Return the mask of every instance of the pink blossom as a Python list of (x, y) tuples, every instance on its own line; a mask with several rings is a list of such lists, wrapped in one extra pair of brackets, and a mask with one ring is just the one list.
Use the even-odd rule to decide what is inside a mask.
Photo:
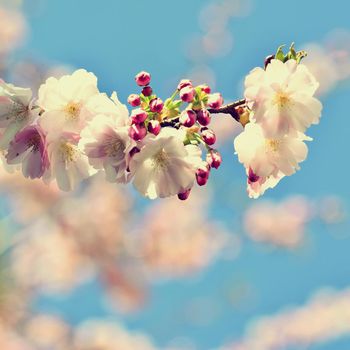
[(151, 76), (148, 72), (142, 71), (135, 76), (135, 80), (137, 84), (137, 85), (141, 86), (145, 86), (149, 84), (151, 80)]
[(245, 96), (248, 106), (252, 111), (251, 120), (257, 123), (261, 126), (266, 137), (271, 138), (277, 138), (286, 134), (290, 134), (299, 132), (303, 133), (309, 127), (313, 124), (318, 124), (323, 104), (313, 96), (319, 85), (315, 78), (303, 64), (298, 64), (295, 60), (291, 59), (284, 63), (278, 60), (273, 59), (266, 69), (258, 68), (253, 69), (245, 80)]
[(254, 240), (260, 242), (264, 242), (283, 247), (293, 248), (301, 244), (304, 235), (306, 223), (310, 220), (311, 214), (310, 202), (304, 197), (295, 196), (278, 203), (271, 202), (266, 200), (255, 203), (249, 207), (244, 216), (244, 224), (247, 234)]
[(103, 169), (106, 175), (106, 179), (111, 182), (125, 183), (130, 180), (130, 175), (127, 171), (129, 159), (129, 152), (136, 146), (136, 142), (131, 139), (128, 134), (128, 126), (121, 127), (111, 118), (100, 115), (92, 120), (82, 132), (79, 147), (85, 151), (90, 163), (95, 169), (99, 170)]
[(45, 140), (45, 136), (39, 126), (29, 126), (16, 134), (14, 138), (10, 143), (6, 159), (9, 164), (22, 164), (22, 171), (24, 176), (34, 179), (35, 178), (40, 178), (49, 167), (49, 162)]

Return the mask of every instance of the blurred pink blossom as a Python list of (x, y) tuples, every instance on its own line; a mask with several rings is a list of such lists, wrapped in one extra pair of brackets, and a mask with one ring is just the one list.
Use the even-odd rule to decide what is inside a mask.
[(169, 199), (155, 204), (148, 209), (143, 220), (140, 225), (142, 250), (142, 255), (151, 274), (159, 275), (165, 277), (184, 275), (203, 268), (212, 262), (220, 253), (229, 241), (229, 235), (218, 223), (210, 222), (207, 217), (207, 209), (205, 203), (208, 201), (203, 198), (203, 193), (199, 194), (194, 190), (186, 202), (180, 202), (175, 199)]
[(310, 43), (305, 45), (305, 49), (308, 53), (308, 55), (304, 61), (305, 64), (316, 77), (320, 84), (317, 94), (321, 95), (327, 93), (341, 83), (350, 80), (350, 47), (349, 42), (350, 36), (350, 32), (346, 30), (334, 30), (328, 34), (323, 43)]
[(9, 53), (20, 45), (26, 33), (27, 29), (26, 22), (22, 13), (18, 11), (12, 10), (2, 7), (0, 7), (0, 24), (1, 22), (0, 31), (0, 56), (5, 55)]
[(244, 336), (241, 340), (223, 348), (220, 350), (280, 350), (288, 348), (302, 348), (321, 343), (343, 336), (350, 335), (350, 290), (337, 291), (326, 289), (321, 289), (304, 305), (296, 307), (292, 307), (286, 308), (275, 315), (260, 317), (251, 322), (248, 326)]
[(151, 340), (144, 334), (136, 332), (131, 333), (121, 326), (116, 323), (107, 321), (89, 320), (78, 327), (75, 332), (74, 337), (73, 350), (88, 350), (92, 349), (111, 350), (116, 350), (120, 349), (125, 350), (156, 350), (156, 347), (153, 345)]
[(266, 242), (281, 247), (294, 248), (302, 242), (305, 229), (305, 225), (312, 217), (312, 207), (310, 201), (304, 197), (300, 196), (293, 196), (279, 203), (275, 203), (267, 200), (260, 201), (251, 205), (245, 212), (243, 220), (245, 229), (250, 238), (258, 242)]

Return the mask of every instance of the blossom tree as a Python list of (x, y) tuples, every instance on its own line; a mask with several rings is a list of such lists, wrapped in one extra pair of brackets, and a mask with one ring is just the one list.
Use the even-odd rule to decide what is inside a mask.
[(303, 51), (296, 52), (293, 44), (285, 55), (281, 46), (275, 54), (266, 58), (264, 68), (254, 68), (245, 79), (244, 99), (223, 106), (222, 94), (212, 93), (209, 85), (194, 86), (188, 78), (181, 80), (172, 96), (163, 101), (152, 91), (150, 73), (140, 72), (134, 79), (142, 92), (129, 95), (128, 102), (133, 108), (130, 113), (125, 105), (120, 102), (115, 91), (111, 97), (99, 91), (96, 76), (82, 69), (58, 79), (51, 77), (39, 88), (37, 100), (32, 98), (33, 94), (30, 89), (19, 88), (1, 81), (0, 86), (0, 146), (5, 156), (4, 163), (21, 166), (24, 177), (41, 178), (47, 183), (54, 181), (62, 191), (73, 191), (82, 181), (97, 173), (104, 173), (107, 181), (124, 184), (130, 182), (143, 195), (151, 199), (175, 196), (182, 200), (187, 199), (195, 182), (200, 186), (206, 185), (212, 169), (218, 169), (222, 161), (221, 155), (215, 148), (216, 136), (210, 125), (213, 114), (228, 113), (244, 127), (243, 131), (234, 141), (235, 150), (247, 173), (247, 189), (250, 197), (256, 198), (263, 194), (266, 189), (274, 187), (283, 177), (291, 175), (299, 169), (299, 163), (306, 159), (308, 150), (305, 141), (312, 140), (304, 134), (308, 128), (319, 121), (322, 105), (314, 96), (319, 84), (301, 60), (307, 54)]

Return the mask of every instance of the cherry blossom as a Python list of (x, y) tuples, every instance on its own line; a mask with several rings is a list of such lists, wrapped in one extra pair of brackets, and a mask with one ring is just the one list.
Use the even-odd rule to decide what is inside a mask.
[(27, 28), (26, 24), (25, 19), (22, 13), (18, 11), (11, 10), (2, 6), (0, 8), (0, 21), (2, 24), (0, 31), (0, 40), (1, 44), (0, 51), (0, 55), (7, 54), (16, 48), (22, 41), (26, 33)]
[(315, 344), (319, 344), (338, 337), (350, 334), (350, 315), (349, 288), (339, 291), (332, 290), (325, 288), (318, 291), (305, 304), (283, 310), (273, 315), (264, 316), (252, 321), (241, 340), (236, 341), (232, 344), (221, 348), (221, 350), (256, 350), (260, 349), (269, 350), (291, 348), (295, 347), (300, 348), (306, 348)]
[(196, 168), (201, 160), (201, 154), (199, 148), (193, 145), (184, 146), (184, 132), (171, 128), (163, 128), (157, 137), (150, 136), (145, 140), (140, 152), (133, 156), (130, 163), (130, 171), (135, 174), (133, 182), (136, 189), (144, 195), (152, 199), (159, 197), (160, 198), (178, 194), (187, 190), (193, 186)]
[(43, 177), (44, 181), (48, 183), (55, 179), (59, 188), (64, 191), (70, 191), (76, 188), (81, 181), (96, 173), (96, 170), (90, 166), (88, 157), (78, 146), (80, 136), (73, 133), (64, 133), (57, 137), (57, 139), (49, 140), (48, 145), (48, 155), (50, 166), (46, 171)]
[(9, 164), (22, 164), (22, 171), (24, 176), (32, 179), (41, 177), (49, 167), (49, 163), (45, 140), (45, 136), (39, 126), (29, 126), (16, 134), (14, 138), (10, 143), (6, 159)]
[(52, 77), (47, 79), (46, 83), (41, 86), (38, 93), (38, 104), (44, 111), (40, 119), (40, 124), (46, 132), (58, 131), (79, 132), (94, 115), (91, 111), (88, 105), (92, 98), (99, 94), (97, 86), (97, 79), (95, 75), (81, 69), (76, 71), (71, 75), (67, 75), (57, 79)]
[[(208, 199), (209, 195), (197, 189), (193, 191), (189, 199), (185, 203), (180, 203), (174, 198), (169, 198), (168, 200), (156, 203), (147, 210), (143, 219), (140, 224), (140, 237), (141, 253), (145, 258), (145, 264), (151, 275), (160, 275), (161, 277), (172, 276), (180, 276), (188, 274), (201, 269), (213, 262), (229, 245), (230, 234), (217, 222), (207, 220), (207, 207), (203, 198)], [(237, 249), (238, 244), (231, 248)], [(192, 232), (188, 236), (188, 230)], [(165, 216), (168, 220), (163, 220)]]
[(118, 123), (112, 118), (99, 115), (92, 120), (82, 132), (79, 147), (83, 149), (88, 158), (91, 165), (96, 169), (104, 169), (107, 181), (114, 182), (124, 183), (131, 179), (130, 172), (127, 171), (130, 158), (130, 153), (133, 148), (136, 147), (136, 142), (131, 139), (128, 134), (128, 127), (126, 126), (118, 127)]
[(39, 221), (27, 229), (25, 234), (29, 237), (15, 248), (12, 254), (11, 268), (15, 280), (18, 286), (25, 289), (35, 288), (47, 293), (67, 291), (73, 287), (78, 285), (91, 275), (90, 262), (87, 257), (79, 253), (79, 249), (73, 237), (64, 235), (61, 228), (48, 220), (44, 216), (44, 220)]
[(17, 87), (11, 84), (8, 84), (1, 80), (0, 81), (0, 128), (3, 129), (0, 140), (0, 149), (4, 150), (7, 148), (10, 142), (17, 132), (27, 125), (33, 120), (34, 116), (32, 109), (32, 93), (31, 89)]
[(145, 335), (138, 332), (130, 333), (121, 326), (112, 322), (95, 320), (91, 320), (80, 325), (76, 331), (74, 337), (74, 344), (73, 349), (88, 350), (93, 348), (98, 349), (112, 350), (116, 349), (115, 345), (124, 350), (132, 350), (136, 349), (141, 350), (156, 350), (156, 347), (153, 345), (151, 340)]
[[(275, 55), (266, 57), (264, 68), (254, 68), (245, 79), (245, 99), (223, 105), (224, 100), (220, 92), (215, 92), (206, 84), (194, 85), (190, 79), (181, 79), (172, 95), (166, 100), (157, 95), (151, 86), (151, 74), (143, 70), (134, 77), (140, 93), (131, 93), (128, 98), (129, 105), (136, 108), (130, 111), (119, 101), (116, 91), (110, 96), (98, 90), (96, 75), (81, 68), (59, 78), (50, 77), (40, 86), (37, 100), (33, 99), (31, 90), (0, 82), (0, 146), (9, 165), (21, 164), (24, 177), (41, 178), (47, 183), (54, 180), (62, 191), (73, 191), (84, 180), (99, 172), (104, 172), (107, 181), (121, 183), (131, 182), (142, 195), (152, 199), (178, 195), (179, 200), (187, 200), (196, 181), (199, 186), (207, 185), (212, 170), (220, 167), (222, 159), (215, 145), (221, 141), (210, 126), (214, 115), (230, 114), (244, 129), (234, 142), (236, 152), (247, 173), (247, 190), (250, 197), (255, 198), (263, 194), (266, 189), (274, 187), (285, 176), (289, 176), (299, 170), (299, 163), (305, 160), (308, 152), (305, 142), (312, 140), (303, 134), (309, 126), (319, 122), (322, 106), (314, 96), (319, 84), (310, 72), (300, 61), (306, 55), (304, 51), (296, 52), (293, 44), (285, 56), (280, 46)], [(230, 129), (225, 127), (225, 133)]]
[(266, 242), (281, 247), (294, 248), (301, 244), (304, 235), (306, 223), (311, 219), (311, 206), (308, 200), (303, 197), (293, 196), (279, 203), (275, 203), (267, 200), (258, 202), (254, 204), (245, 212), (244, 219), (244, 226), (247, 233), (252, 239), (258, 242)]
[(287, 135), (277, 138), (266, 138), (261, 127), (257, 124), (249, 123), (241, 134), (237, 136), (234, 142), (236, 152), (239, 160), (246, 168), (251, 170), (255, 175), (265, 178), (271, 176), (277, 177), (279, 172), (285, 175), (291, 175), (300, 168), (298, 164), (306, 159), (308, 151), (307, 147), (304, 141), (311, 139), (300, 133), (296, 137)]
[(272, 59), (265, 69), (260, 68), (256, 68), (246, 77), (245, 84), (245, 97), (248, 105), (252, 111), (251, 120), (261, 125), (265, 135), (270, 138), (279, 137), (285, 134), (295, 132), (304, 132), (312, 124), (318, 124), (322, 108), (321, 103), (313, 96), (319, 85), (315, 79), (304, 64), (298, 64), (296, 60), (290, 59), (284, 63), (277, 59)]

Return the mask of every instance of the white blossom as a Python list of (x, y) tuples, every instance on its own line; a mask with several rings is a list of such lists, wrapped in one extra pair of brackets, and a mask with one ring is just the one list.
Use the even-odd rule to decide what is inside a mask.
[(263, 128), (264, 134), (268, 137), (279, 137), (288, 134), (300, 132), (304, 132), (312, 124), (318, 124), (323, 104), (313, 96), (319, 85), (305, 65), (299, 64), (292, 59), (284, 63), (278, 60), (273, 59), (266, 69), (256, 68), (250, 72), (245, 81), (245, 97), (248, 105), (251, 110), (251, 120), (256, 122)]
[(34, 118), (35, 114), (32, 110), (32, 93), (31, 89), (17, 87), (11, 84), (8, 84), (1, 80), (0, 81), (0, 127), (2, 130), (0, 140), (0, 149), (5, 150), (16, 133), (31, 122)]
[(70, 191), (75, 189), (81, 181), (91, 176), (96, 173), (96, 170), (91, 167), (87, 157), (78, 146), (79, 135), (65, 133), (49, 141), (48, 146), (48, 155), (50, 163), (50, 167), (45, 173), (43, 177), (45, 182), (49, 182), (55, 178), (59, 188), (64, 191)]
[(111, 99), (105, 94), (99, 92), (97, 85), (97, 79), (95, 75), (81, 69), (76, 71), (71, 75), (66, 75), (59, 79), (54, 78), (50, 78), (40, 87), (38, 103), (44, 112), (40, 119), (40, 123), (43, 129), (49, 133), (62, 132), (62, 131), (79, 133), (93, 117), (99, 114), (103, 114), (114, 117), (124, 124), (127, 122), (128, 114), (127, 108), (119, 102), (116, 93), (113, 94)]
[(201, 151), (196, 145), (184, 145), (184, 135), (183, 131), (172, 128), (163, 128), (158, 136), (149, 136), (144, 139), (144, 144), (140, 152), (134, 155), (130, 164), (130, 169), (134, 177), (133, 183), (136, 189), (145, 196), (153, 199), (159, 197), (165, 197), (172, 196), (190, 189), (193, 185), (195, 177), (195, 172), (201, 161)]
[(235, 149), (238, 156), (239, 161), (244, 164), (246, 169), (251, 169), (253, 173), (262, 178), (266, 178), (272, 175), (276, 177), (280, 172), (284, 175), (291, 175), (300, 168), (298, 164), (306, 159), (308, 150), (304, 140), (312, 140), (300, 132), (296, 137), (287, 135), (277, 138), (266, 138), (261, 127), (257, 124), (249, 123), (241, 134), (237, 136), (234, 142)]
[(128, 134), (128, 126), (118, 125), (118, 120), (102, 115), (98, 115), (82, 130), (79, 146), (85, 153), (89, 159), (90, 164), (96, 169), (104, 169), (108, 181), (113, 182), (126, 183), (131, 179), (130, 172), (127, 171), (130, 151), (136, 146), (136, 142), (131, 139)]

